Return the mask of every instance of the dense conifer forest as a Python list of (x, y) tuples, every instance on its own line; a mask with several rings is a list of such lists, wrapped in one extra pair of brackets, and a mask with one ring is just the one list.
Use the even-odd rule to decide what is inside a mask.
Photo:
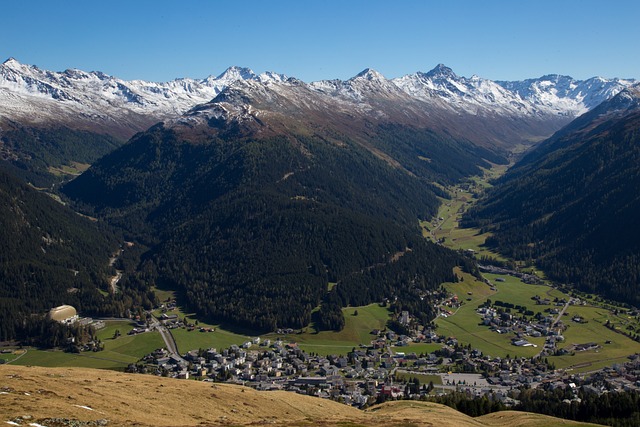
[(463, 223), (495, 234), (485, 243), (512, 258), (537, 263), (547, 275), (557, 281), (574, 285), (586, 292), (595, 292), (610, 298), (636, 305), (640, 304), (638, 285), (640, 281), (640, 228), (636, 225), (640, 203), (638, 192), (640, 186), (640, 114), (636, 109), (610, 116), (601, 107), (584, 116), (533, 151), (499, 180), (477, 207), (469, 212)]
[(135, 274), (128, 276), (123, 292), (115, 296), (105, 296), (100, 291), (108, 291), (107, 276), (114, 273), (109, 266), (109, 259), (116, 251), (121, 243), (113, 232), (99, 223), (80, 216), (47, 195), (33, 189), (6, 173), (0, 173), (0, 341), (39, 335), (44, 331), (43, 315), (51, 308), (63, 304), (70, 304), (87, 315), (124, 315), (127, 309), (150, 302), (144, 281), (138, 280)]
[(109, 135), (72, 129), (63, 125), (39, 127), (24, 125), (3, 119), (0, 143), (0, 158), (5, 161), (0, 161), (0, 169), (6, 170), (15, 176), (38, 187), (48, 188), (62, 180), (51, 172), (51, 168), (58, 168), (76, 163), (90, 164), (121, 145), (123, 141)]
[[(478, 157), (477, 149), (462, 141), (454, 151), (455, 141), (415, 129), (395, 130), (381, 128), (370, 143), (379, 146), (374, 152), (342, 135), (339, 144), (335, 132), (329, 137), (302, 135), (259, 138), (228, 132), (193, 139), (159, 125), (99, 161), (89, 171), (66, 186), (63, 191), (85, 210), (125, 229), (128, 236), (152, 247), (143, 260), (143, 270), (151, 273), (155, 281), (182, 291), (188, 306), (207, 318), (269, 331), (281, 326), (304, 327), (311, 321), (311, 311), (322, 302), (320, 327), (339, 330), (343, 321), (339, 307), (369, 303), (399, 296), (425, 319), (434, 316), (427, 298), (423, 304), (410, 303), (408, 298), (437, 289), (440, 283), (455, 279), (451, 268), (466, 262), (456, 254), (423, 240), (417, 222), (435, 215), (442, 191), (431, 182), (450, 183), (489, 165)], [(415, 158), (410, 171), (380, 152), (384, 147), (396, 153), (393, 158)], [(328, 282), (339, 282), (332, 292), (327, 293)]]

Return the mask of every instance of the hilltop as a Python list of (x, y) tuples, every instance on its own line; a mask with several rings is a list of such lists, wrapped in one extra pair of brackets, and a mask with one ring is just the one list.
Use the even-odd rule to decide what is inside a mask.
[(249, 425), (268, 424), (279, 426), (304, 425), (414, 426), (515, 426), (588, 425), (535, 414), (507, 411), (476, 418), (471, 418), (445, 406), (432, 403), (403, 401), (391, 402), (362, 411), (332, 401), (285, 392), (260, 392), (240, 386), (176, 380), (143, 375), (132, 375), (108, 371), (74, 368), (50, 368), (1, 366), (2, 387), (0, 394), (0, 421), (11, 421), (19, 425), (70, 425), (64, 420), (75, 420), (84, 423), (78, 425), (139, 426)]

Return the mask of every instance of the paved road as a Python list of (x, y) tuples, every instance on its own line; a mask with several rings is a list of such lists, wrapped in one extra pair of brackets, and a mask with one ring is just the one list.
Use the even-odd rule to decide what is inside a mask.
[(177, 359), (186, 363), (186, 360), (183, 359), (178, 351), (177, 345), (174, 338), (169, 330), (164, 326), (153, 316), (151, 316), (151, 320), (150, 327), (158, 331), (163, 339), (166, 347), (170, 354)]
[[(151, 314), (151, 320), (149, 326), (150, 330), (157, 330), (160, 334), (163, 339), (165, 346), (171, 355), (175, 356), (178, 359), (184, 361), (179, 352), (175, 340), (169, 330), (165, 327)], [(94, 318), (94, 320), (113, 321), (131, 321), (131, 319), (125, 318), (115, 318), (104, 317), (100, 318)]]
[(570, 297), (569, 299), (562, 309), (559, 313), (557, 317), (552, 323), (549, 329), (552, 329), (560, 320), (566, 311), (570, 304), (572, 300)]

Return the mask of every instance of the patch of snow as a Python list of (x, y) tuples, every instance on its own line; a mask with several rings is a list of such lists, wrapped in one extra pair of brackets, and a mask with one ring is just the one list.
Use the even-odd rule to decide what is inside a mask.
[(94, 409), (88, 406), (80, 405), (74, 405), (74, 406), (84, 409), (92, 411), (94, 411)]

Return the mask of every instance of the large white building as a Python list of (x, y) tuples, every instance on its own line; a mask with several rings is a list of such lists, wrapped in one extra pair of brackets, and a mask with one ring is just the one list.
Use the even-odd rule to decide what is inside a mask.
[(70, 324), (75, 323), (78, 319), (78, 315), (76, 310), (73, 306), (67, 305), (60, 305), (62, 306), (55, 307), (50, 310), (48, 314), (48, 318), (55, 321), (66, 324)]

